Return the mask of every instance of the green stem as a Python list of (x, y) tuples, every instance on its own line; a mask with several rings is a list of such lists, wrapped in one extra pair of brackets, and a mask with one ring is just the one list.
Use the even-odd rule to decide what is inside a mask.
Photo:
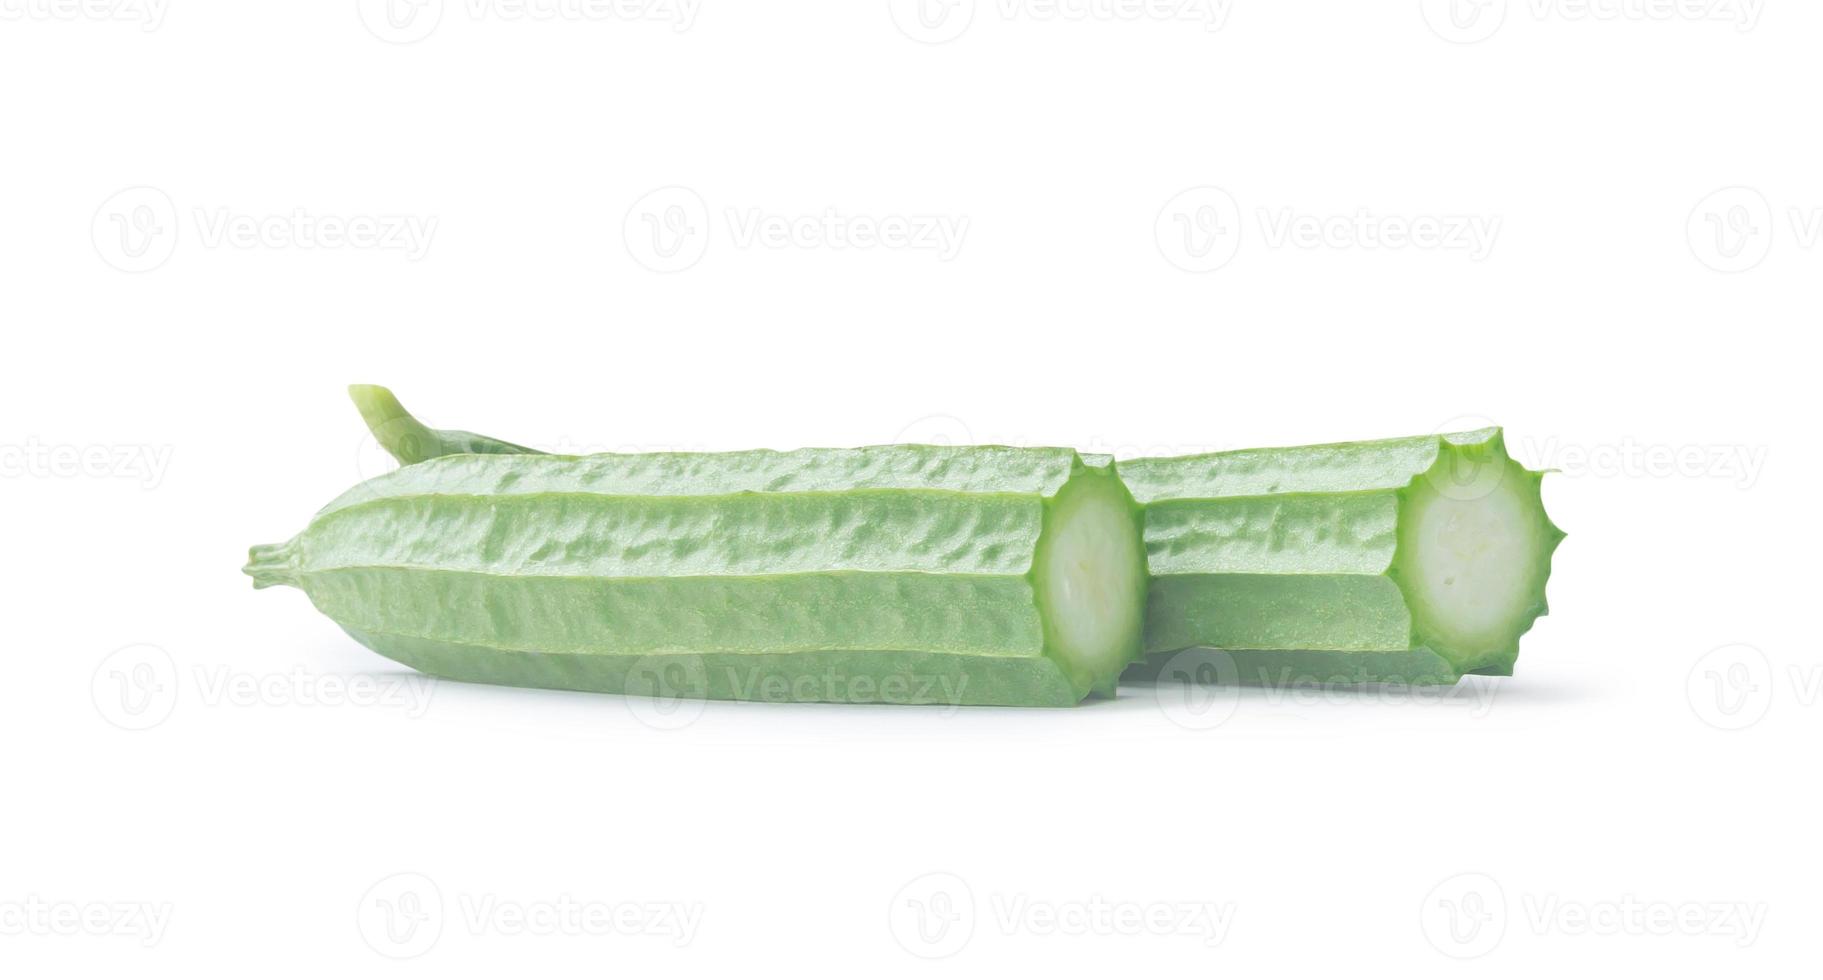
[(407, 412), (391, 391), (381, 386), (356, 384), (349, 387), (349, 394), (374, 437), (384, 449), (404, 466), (443, 456), (462, 454), (535, 454), (539, 451), (490, 437), (460, 430), (437, 430), (424, 425)]

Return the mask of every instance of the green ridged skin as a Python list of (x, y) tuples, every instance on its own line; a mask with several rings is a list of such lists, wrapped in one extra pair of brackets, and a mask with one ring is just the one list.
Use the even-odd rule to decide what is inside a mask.
[(1545, 515), (1539, 493), (1541, 476), (1509, 459), (1497, 428), (1466, 433), (1333, 445), (1240, 451), (1124, 462), (1119, 472), (1143, 510), (1150, 579), (1145, 645), (1155, 673), (1160, 655), (1196, 646), (1231, 650), (1251, 683), (1271, 675), (1351, 682), (1448, 683), (1464, 673), (1511, 674), (1521, 636), (1546, 609), (1545, 588), (1552, 553), (1563, 535)]
[[(566, 456), (502, 454), (437, 455), (363, 483), (328, 505), (290, 543), (254, 548), (248, 570), (256, 586), (295, 585), (360, 643), (416, 669), (459, 680), (584, 690), (763, 700), (1034, 705), (1072, 705), (1091, 692), (1112, 693), (1120, 669), (1138, 655), (1145, 586), (1138, 511), (1109, 466), (1089, 466), (1069, 449), (888, 446), (854, 450)], [(1054, 585), (1043, 556), (1083, 506), (1118, 516), (1125, 594), (1103, 598), (1121, 635), (1086, 654), (1059, 635)]]

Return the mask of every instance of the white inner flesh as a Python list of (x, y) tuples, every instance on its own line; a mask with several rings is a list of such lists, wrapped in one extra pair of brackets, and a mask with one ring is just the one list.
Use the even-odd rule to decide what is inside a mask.
[(1408, 515), (1414, 536), (1408, 579), (1429, 623), (1447, 636), (1465, 643), (1510, 641), (1514, 622), (1531, 605), (1541, 538), (1537, 505), (1528, 497), (1526, 481), (1514, 474), (1497, 482), (1488, 492), (1466, 498), (1436, 492), (1419, 480)]
[(1139, 629), (1142, 557), (1135, 517), (1113, 485), (1095, 481), (1060, 499), (1041, 580), (1057, 652), (1071, 663), (1098, 676), (1116, 671)]

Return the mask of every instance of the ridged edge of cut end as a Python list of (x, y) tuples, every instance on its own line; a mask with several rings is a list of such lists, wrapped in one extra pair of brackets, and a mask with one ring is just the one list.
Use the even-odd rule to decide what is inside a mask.
[(1493, 428), (1443, 435), (1436, 463), (1400, 492), (1402, 515), (1423, 496), (1470, 504), (1506, 490), (1531, 520), (1529, 563), (1534, 573), (1516, 587), (1521, 606), (1513, 610), (1501, 637), (1466, 642), (1440, 620), (1431, 601), (1418, 595), (1415, 541), (1407, 537), (1406, 519), (1402, 516), (1400, 543), (1390, 572), (1413, 611), (1414, 643), (1431, 648), (1463, 674), (1510, 676), (1518, 658), (1521, 639), (1549, 609), (1546, 594), (1554, 552), (1566, 534), (1552, 522), (1542, 502), (1543, 471), (1529, 470), (1512, 458), (1506, 449), (1501, 428)]
[[(1148, 583), (1141, 510), (1119, 477), (1112, 457), (1078, 457), (1069, 480), (1045, 506), (1044, 524), (1031, 577), (1044, 625), (1046, 654), (1063, 672), (1079, 695), (1114, 696), (1123, 668), (1143, 656), (1143, 634)], [(1084, 626), (1078, 616), (1083, 605), (1100, 608), (1112, 628), (1104, 634), (1097, 623)]]

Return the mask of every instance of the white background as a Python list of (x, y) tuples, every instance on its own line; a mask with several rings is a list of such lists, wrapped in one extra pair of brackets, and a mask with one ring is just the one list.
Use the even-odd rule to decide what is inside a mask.
[[(380, 4), (0, 0), (0, 263), (8, 353), (0, 416), (7, 644), (0, 710), (10, 778), (0, 817), (0, 962), (8, 975), (246, 976), (250, 971), (353, 976), (1103, 975), (1466, 974), (1777, 975), (1815, 966), (1815, 759), (1823, 671), (1815, 629), (1813, 387), (1823, 181), (1815, 105), (1819, 4), (1555, 3), (1255, 3), (1157, 8), (993, 2), (706, 3), (642, 9), (449, 0), (389, 19)], [(621, 698), (426, 683), (356, 646), (291, 590), (254, 593), (238, 570), (249, 544), (286, 539), (335, 493), (385, 467), (341, 390), (354, 380), (389, 384), (428, 421), (569, 451), (976, 440), (1140, 454), (1404, 435), (1497, 419), (1525, 463), (1557, 467), (1546, 501), (1564, 529), (1547, 618), (1526, 638), (1516, 677), (1438, 697), (1254, 692), (1193, 704), (1137, 686), (1071, 711), (714, 705), (677, 731)], [(609, 919), (541, 923), (537, 935), (513, 925), (569, 901)], [(1171, 920), (1157, 933), (1075, 914), (1101, 906)], [(907, 239), (854, 248), (870, 230)]]

